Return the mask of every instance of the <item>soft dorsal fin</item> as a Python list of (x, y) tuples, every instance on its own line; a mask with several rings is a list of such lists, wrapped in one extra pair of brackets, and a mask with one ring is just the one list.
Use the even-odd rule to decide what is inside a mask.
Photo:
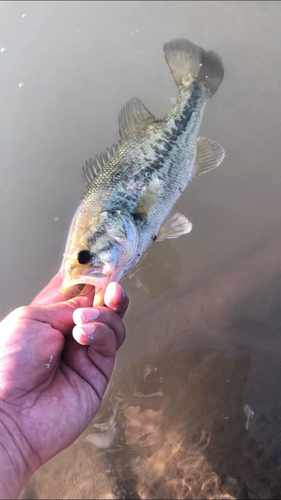
[(82, 168), (82, 177), (85, 182), (88, 186), (96, 177), (99, 172), (103, 167), (109, 160), (117, 151), (120, 145), (120, 141), (116, 142), (118, 143), (112, 145), (111, 147), (106, 150), (106, 152), (89, 159)]
[(193, 172), (193, 178), (194, 178), (215, 168), (222, 162), (225, 156), (225, 152), (222, 146), (214, 141), (213, 140), (201, 137), (196, 140), (196, 155)]
[(154, 115), (150, 113), (141, 101), (137, 97), (133, 97), (124, 105), (120, 112), (118, 117), (119, 131), (121, 140), (125, 140), (150, 124), (154, 123), (158, 120)]
[(171, 212), (166, 218), (162, 224), (160, 228), (159, 232), (157, 236), (157, 241), (161, 241), (165, 239), (171, 239), (176, 238), (182, 235), (190, 232), (192, 228), (192, 224), (184, 215), (177, 212)]

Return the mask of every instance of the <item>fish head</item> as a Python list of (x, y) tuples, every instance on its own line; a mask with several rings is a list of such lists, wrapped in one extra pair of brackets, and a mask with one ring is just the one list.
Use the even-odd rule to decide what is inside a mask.
[(70, 290), (77, 293), (82, 286), (88, 284), (96, 287), (95, 305), (102, 305), (105, 288), (112, 281), (120, 281), (129, 267), (133, 264), (138, 244), (138, 234), (136, 226), (132, 217), (128, 214), (119, 210), (113, 211), (106, 211), (89, 215), (86, 211), (79, 209), (74, 219), (70, 230), (63, 262), (63, 275), (64, 279), (62, 284), (61, 291), (66, 294)]

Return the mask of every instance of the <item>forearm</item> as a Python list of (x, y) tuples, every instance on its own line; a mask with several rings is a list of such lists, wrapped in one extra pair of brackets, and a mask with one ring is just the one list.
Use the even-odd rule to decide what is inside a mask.
[(14, 499), (18, 498), (23, 488), (33, 473), (36, 469), (36, 458), (31, 448), (24, 437), (22, 435), (17, 425), (7, 412), (0, 410), (0, 499)]

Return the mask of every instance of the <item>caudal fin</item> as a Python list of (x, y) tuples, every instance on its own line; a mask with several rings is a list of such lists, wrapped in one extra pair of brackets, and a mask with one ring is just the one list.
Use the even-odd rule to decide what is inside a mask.
[(204, 85), (209, 96), (210, 97), (216, 92), (223, 79), (224, 73), (224, 69), (223, 64), (219, 56), (213, 51), (207, 51), (188, 40), (183, 38), (168, 40), (164, 45), (164, 55), (168, 65), (178, 86), (182, 85), (186, 86), (190, 85), (193, 81), (201, 81)]

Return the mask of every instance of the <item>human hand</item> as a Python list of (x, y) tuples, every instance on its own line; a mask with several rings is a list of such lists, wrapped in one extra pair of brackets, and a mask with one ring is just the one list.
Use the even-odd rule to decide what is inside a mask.
[(88, 285), (78, 296), (62, 302), (64, 297), (59, 291), (62, 281), (62, 275), (60, 271), (48, 285), (32, 302), (30, 306), (17, 308), (0, 323), (0, 427), (3, 431), (4, 441), (0, 441), (15, 473), (17, 485), (3, 494), (7, 496), (19, 492), (34, 471), (44, 463), (73, 442), (84, 430), (98, 410), (103, 396), (111, 376), (117, 350), (125, 339), (125, 329), (121, 319), (127, 309), (128, 301), (119, 284), (111, 283), (107, 288), (105, 295), (105, 307), (93, 308), (94, 288)]

